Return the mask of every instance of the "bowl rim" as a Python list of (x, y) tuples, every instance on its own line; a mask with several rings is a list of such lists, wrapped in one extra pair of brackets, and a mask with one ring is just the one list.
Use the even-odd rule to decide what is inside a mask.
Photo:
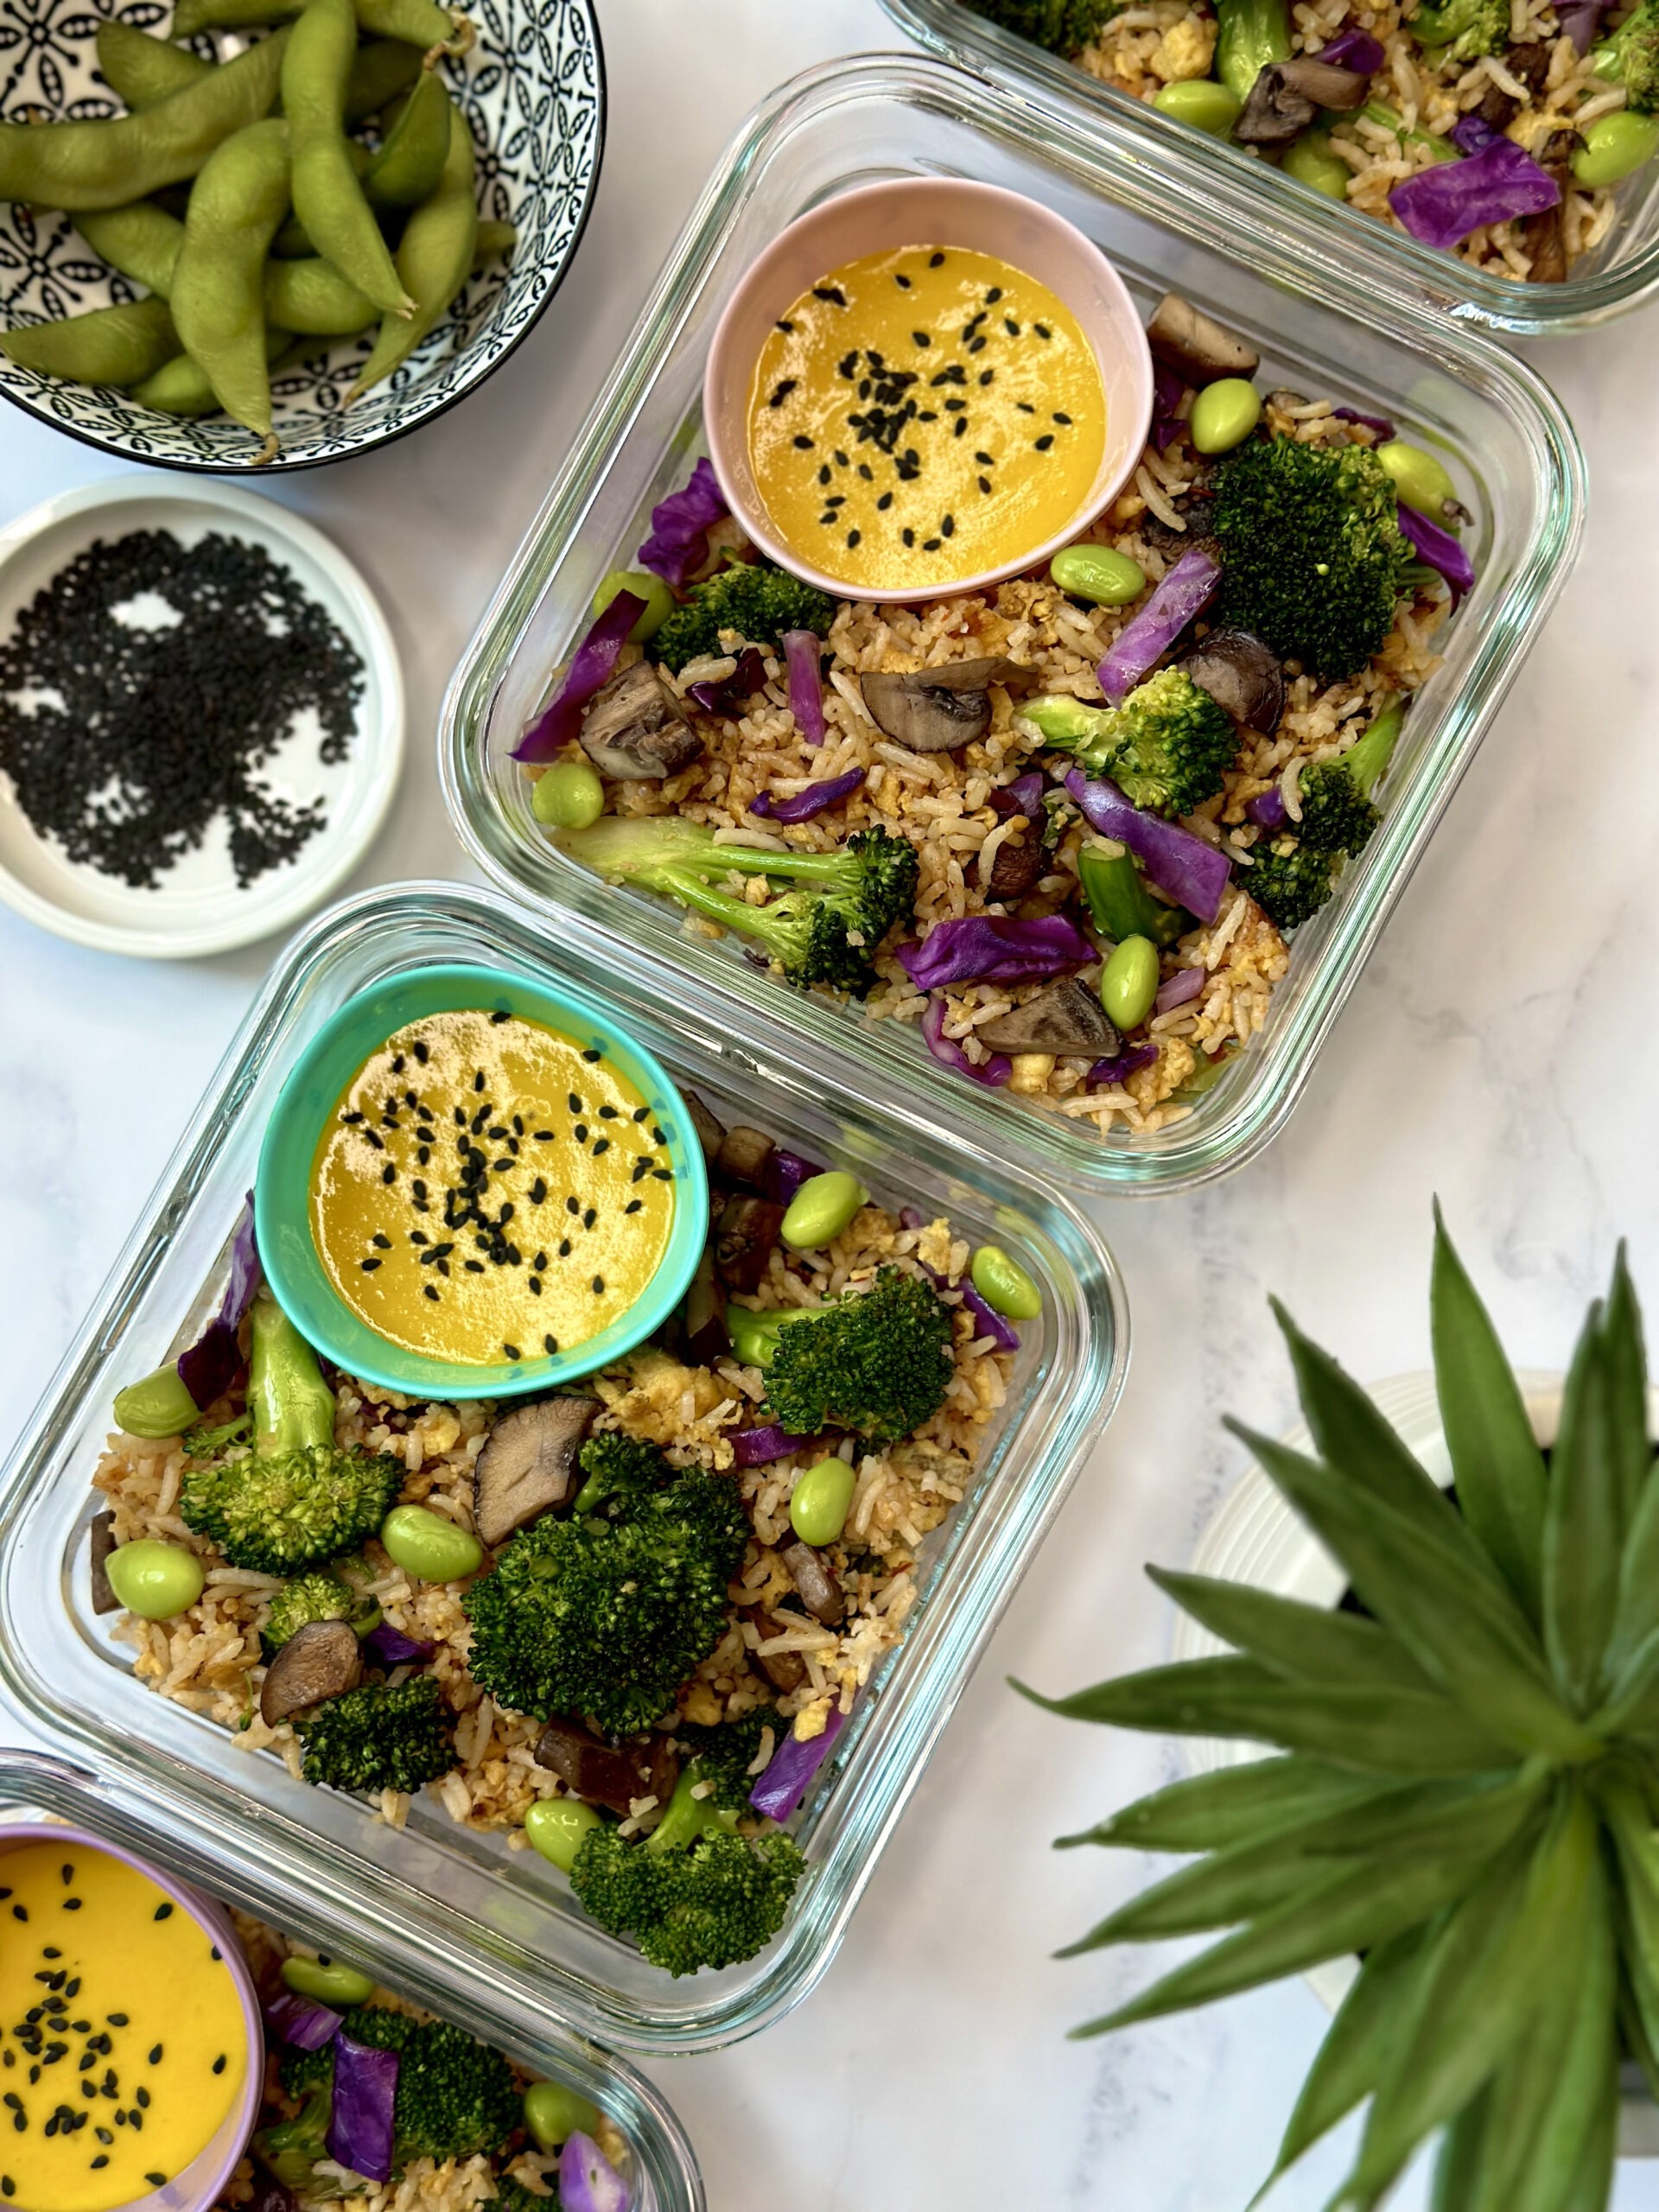
[[(347, 1375), (397, 1392), (442, 1402), (518, 1397), (588, 1377), (636, 1348), (667, 1319), (683, 1299), (708, 1240), (709, 1203), (706, 1160), (683, 1096), (655, 1055), (578, 987), (482, 963), (433, 962), (413, 965), (355, 993), (325, 1021), (298, 1057), (282, 1086), (262, 1138), (254, 1192), (256, 1239), (261, 1264), (276, 1301), (316, 1350)], [(435, 1359), (397, 1346), (351, 1312), (321, 1267), (309, 1225), (308, 1179), (298, 1200), (282, 1158), (297, 1143), (308, 1163), (321, 1133), (307, 1102), (321, 1068), (342, 1058), (359, 1067), (365, 1055), (356, 1041), (368, 1015), (377, 1046), (389, 1033), (374, 1008), (390, 998), (436, 988), (446, 995), (429, 1013), (477, 1002), (532, 1001), (544, 1026), (587, 1030), (661, 1106), (678, 1166), (674, 1218), (663, 1258), (635, 1300), (601, 1334), (556, 1354), (491, 1366)], [(296, 1132), (301, 1115), (310, 1135)]]
[[(884, 604), (910, 604), (980, 591), (1039, 567), (1090, 527), (1131, 480), (1147, 442), (1154, 405), (1153, 359), (1139, 310), (1116, 264), (1077, 226), (1028, 194), (966, 177), (927, 175), (885, 179), (832, 194), (794, 219), (745, 267), (722, 308), (709, 340), (702, 382), (702, 424), (712, 466), (731, 512), (767, 559), (837, 599), (862, 596)], [(967, 203), (1028, 211), (1065, 242), (1079, 260), (1096, 265), (1128, 345), (1124, 351), (1135, 394), (1122, 465), (1109, 468), (1109, 453), (1104, 454), (1094, 482), (1061, 529), (1032, 548), (962, 577), (904, 588), (852, 587), (809, 562), (783, 541), (763, 508), (744, 498), (730, 461), (721, 403), (738, 371), (729, 357), (740, 315), (779, 257), (804, 235), (850, 207), (861, 211), (923, 194), (937, 197), (941, 193)], [(1105, 372), (1094, 331), (1078, 317), (1103, 380)]]

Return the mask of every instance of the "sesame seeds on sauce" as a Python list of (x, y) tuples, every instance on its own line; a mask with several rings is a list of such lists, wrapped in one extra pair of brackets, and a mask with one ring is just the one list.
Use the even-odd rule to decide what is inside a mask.
[(674, 1217), (676, 1181), (666, 1133), (638, 1090), (598, 1048), (516, 1015), (480, 1009), (434, 1014), (397, 1033), (370, 1057), (338, 1101), (320, 1140), (312, 1169), (311, 1225), (320, 1259), (337, 1293), (365, 1325), (404, 1348), (461, 1364), (499, 1365), (575, 1348), (603, 1332), (639, 1298), (664, 1255)]
[(1104, 450), (1106, 404), (1099, 365), (1073, 315), (1048, 288), (997, 258), (967, 249), (921, 246), (870, 255), (833, 271), (790, 307), (767, 335), (755, 370), (747, 416), (751, 461), (766, 511), (784, 543), (856, 594), (952, 582), (999, 565), (1063, 531), (1084, 502)]

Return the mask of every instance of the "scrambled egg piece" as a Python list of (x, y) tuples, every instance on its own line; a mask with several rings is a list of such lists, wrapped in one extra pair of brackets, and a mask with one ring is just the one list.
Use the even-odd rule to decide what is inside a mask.
[[(723, 1402), (725, 1393), (711, 1370), (688, 1367), (662, 1351), (650, 1351), (633, 1357), (618, 1376), (601, 1376), (594, 1382), (600, 1395), (628, 1433), (664, 1446), (680, 1440), (683, 1428), (706, 1418)], [(689, 1393), (692, 1412), (688, 1421), (684, 1402)]]
[(1210, 74), (1216, 41), (1217, 27), (1213, 22), (1195, 20), (1189, 16), (1165, 32), (1149, 61), (1152, 73), (1166, 83), (1203, 78)]

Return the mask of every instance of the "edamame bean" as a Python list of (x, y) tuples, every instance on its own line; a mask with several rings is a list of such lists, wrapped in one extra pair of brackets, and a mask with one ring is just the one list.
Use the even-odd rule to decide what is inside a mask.
[(1116, 946), (1103, 968), (1099, 986), (1100, 1001), (1109, 1020), (1122, 1032), (1132, 1032), (1145, 1020), (1155, 1000), (1160, 981), (1159, 953), (1155, 945), (1146, 938), (1136, 936), (1125, 938)]
[(157, 1540), (142, 1539), (120, 1546), (108, 1556), (105, 1572), (118, 1601), (128, 1611), (147, 1620), (171, 1619), (192, 1606), (200, 1599), (206, 1581), (201, 1560), (183, 1548)]
[(1395, 483), (1400, 500), (1437, 520), (1443, 519), (1446, 503), (1456, 500), (1456, 487), (1443, 464), (1436, 457), (1421, 448), (1394, 439), (1375, 448), (1377, 460)]
[(122, 1389), (115, 1397), (112, 1412), (119, 1427), (126, 1433), (140, 1438), (156, 1440), (180, 1434), (199, 1419), (199, 1411), (178, 1373), (175, 1363), (169, 1362), (140, 1381)]
[(209, 156), (192, 193), (172, 284), (172, 314), (186, 350), (206, 372), (221, 408), (264, 442), (257, 460), (270, 460), (277, 449), (272, 423), (263, 286), (267, 251), (288, 207), (289, 125), (273, 118), (251, 126), (224, 143)]
[(1190, 438), (1195, 450), (1203, 454), (1217, 454), (1238, 446), (1255, 429), (1262, 415), (1262, 400), (1252, 384), (1243, 378), (1223, 378), (1205, 386), (1194, 398), (1188, 426)]
[(524, 1832), (531, 1845), (541, 1856), (568, 1873), (588, 1833), (600, 1823), (600, 1817), (589, 1806), (576, 1798), (564, 1797), (538, 1801), (529, 1808), (524, 1818)]
[(1116, 606), (1128, 604), (1145, 589), (1147, 579), (1140, 565), (1130, 557), (1109, 547), (1098, 544), (1080, 544), (1065, 548), (1053, 556), (1050, 564), (1051, 579), (1067, 594), (1097, 605)]
[(975, 1288), (994, 1311), (1011, 1319), (1030, 1320), (1041, 1312), (1041, 1294), (1031, 1276), (1000, 1247), (985, 1244), (974, 1252), (969, 1275)]
[(282, 98), (291, 139), (293, 209), (314, 246), (385, 314), (412, 315), (414, 302), (406, 293), (357, 174), (345, 133), (345, 97), (357, 42), (357, 24), (351, 0), (308, 0), (292, 31), (282, 72)]
[(117, 17), (99, 22), (95, 41), (98, 68), (118, 99), (130, 110), (137, 113), (209, 75), (214, 65), (179, 46), (127, 23)]
[(451, 101), (449, 149), (438, 190), (409, 215), (397, 251), (397, 266), (400, 280), (416, 303), (413, 314), (406, 320), (392, 315), (384, 320), (375, 346), (346, 398), (348, 404), (395, 370), (421, 344), (453, 303), (472, 267), (479, 225), (474, 184), (474, 151), (469, 125)]
[(1151, 103), (1160, 112), (1214, 137), (1227, 138), (1242, 111), (1242, 102), (1227, 86), (1209, 79), (1180, 79), (1163, 86)]
[(392, 1510), (381, 1527), (380, 1541), (394, 1563), (409, 1574), (430, 1582), (448, 1582), (475, 1574), (482, 1562), (483, 1548), (476, 1537), (441, 1515), (423, 1506), (405, 1503)]
[(795, 1250), (819, 1249), (842, 1232), (868, 1200), (868, 1192), (855, 1176), (845, 1171), (828, 1171), (810, 1178), (800, 1185), (785, 1212), (780, 1231), (783, 1241)]
[(1347, 197), (1347, 187), (1354, 173), (1332, 149), (1327, 133), (1316, 130), (1302, 133), (1286, 150), (1280, 163), (1285, 172), (1301, 183), (1327, 197), (1340, 200)]
[(0, 349), (16, 365), (79, 384), (124, 390), (143, 382), (181, 350), (181, 343), (165, 301), (148, 298), (0, 334)]
[(536, 780), (531, 798), (534, 817), (545, 826), (579, 829), (590, 827), (604, 810), (604, 787), (599, 774), (587, 760), (572, 757), (555, 762)]
[[(623, 588), (644, 601), (645, 608), (628, 632), (629, 641), (642, 644), (653, 636), (677, 604), (671, 588), (662, 578), (650, 572), (613, 570), (607, 575), (595, 594), (591, 612), (596, 619)], [(480, 237), (486, 226), (480, 224)]]
[(559, 2147), (575, 2133), (592, 2134), (603, 2120), (597, 2107), (563, 2083), (544, 2081), (533, 2083), (524, 2093), (523, 2107), (525, 2126), (538, 2147), (547, 2152)]
[(1659, 116), (1637, 114), (1627, 109), (1606, 114), (1589, 124), (1583, 135), (1584, 143), (1572, 158), (1571, 166), (1574, 180), (1588, 188), (1611, 186), (1649, 162), (1659, 149)]
[(279, 1972), (286, 1986), (296, 1993), (340, 2011), (368, 2003), (377, 1986), (370, 1976), (325, 1955), (314, 1959), (296, 1955), (284, 1960)]
[(384, 208), (410, 207), (429, 197), (439, 183), (449, 143), (449, 105), (443, 82), (435, 73), (426, 73), (417, 81), (402, 111), (363, 175), (363, 190), (372, 205)]
[(840, 1458), (830, 1458), (804, 1471), (798, 1478), (790, 1500), (790, 1519), (795, 1533), (802, 1541), (815, 1547), (827, 1546), (842, 1535), (857, 1481), (854, 1468)]

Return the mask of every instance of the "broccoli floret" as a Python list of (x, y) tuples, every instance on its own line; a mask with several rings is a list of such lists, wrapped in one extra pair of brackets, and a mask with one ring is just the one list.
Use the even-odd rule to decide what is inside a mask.
[(1510, 14), (1508, 0), (1425, 0), (1407, 26), (1421, 46), (1433, 52), (1438, 60), (1450, 60), (1466, 63), (1502, 51), (1508, 46)]
[(689, 1754), (692, 1782), (709, 1783), (709, 1794), (701, 1802), (720, 1811), (740, 1814), (748, 1809), (748, 1799), (755, 1777), (751, 1774), (766, 1729), (772, 1728), (775, 1735), (789, 1727), (774, 1708), (762, 1705), (734, 1720), (706, 1726), (681, 1723), (676, 1730), (677, 1739)]
[[(789, 982), (803, 988), (817, 983), (862, 995), (874, 980), (874, 952), (893, 923), (912, 911), (918, 872), (918, 855), (907, 840), (875, 830), (857, 832), (833, 853), (780, 852), (716, 844), (712, 831), (681, 817), (607, 817), (586, 829), (565, 831), (560, 839), (566, 852), (605, 877), (660, 892), (762, 944)], [(802, 887), (754, 908), (704, 880), (734, 871)]]
[(640, 1731), (662, 1715), (677, 1688), (716, 1645), (728, 1623), (727, 1586), (744, 1555), (749, 1526), (735, 1482), (699, 1468), (674, 1469), (657, 1453), (658, 1481), (650, 1486), (637, 1459), (624, 1461), (607, 1436), (584, 1445), (580, 1463), (595, 1488), (596, 1511), (545, 1517), (515, 1536), (499, 1552), (494, 1572), (474, 1587), (464, 1602), (474, 1629), (469, 1668), (475, 1681), (506, 1708), (545, 1719), (574, 1712), (620, 1735)]
[(418, 1675), (397, 1687), (372, 1683), (329, 1700), (296, 1724), (303, 1746), (302, 1773), (308, 1782), (344, 1790), (412, 1792), (447, 1773), (454, 1764), (452, 1719), (434, 1675)]
[(379, 1623), (380, 1609), (372, 1600), (363, 1600), (335, 1574), (326, 1570), (315, 1570), (289, 1581), (270, 1599), (262, 1636), (266, 1653), (272, 1654), (288, 1642), (299, 1629), (315, 1622), (347, 1619), (359, 1637), (366, 1635)]
[[(253, 2137), (250, 2147), (254, 2156), (294, 2196), (304, 2196), (311, 2189), (313, 2168), (327, 2156), (326, 2139), (332, 2115), (333, 2050), (327, 2048), (321, 2053), (311, 2055), (327, 2061), (327, 2079), (310, 2089), (300, 2113), (295, 2118), (263, 2129)], [(286, 2062), (283, 2069), (283, 2087), (288, 2087)]]
[(1591, 58), (1594, 73), (1601, 78), (1625, 85), (1627, 108), (1644, 116), (1659, 111), (1659, 0), (1643, 0), (1611, 35), (1593, 48)]
[(1093, 706), (1067, 696), (1047, 696), (1027, 702), (1020, 710), (1020, 720), (1034, 730), (1045, 746), (1071, 753), (1089, 774), (1110, 774), (1134, 806), (1171, 818), (1186, 815), (1222, 790), (1224, 773), (1237, 760), (1238, 739), (1231, 720), (1222, 707), (1184, 671), (1172, 666), (1159, 671), (1130, 693), (1118, 708)]
[[(399, 2052), (400, 2059), (393, 2110), (394, 2158), (399, 2166), (423, 2155), (439, 2163), (502, 2149), (521, 2120), (521, 2102), (509, 2063), (501, 2055), (446, 2022), (421, 2022), (383, 2006), (352, 2007), (342, 2017), (341, 2031), (357, 2043)], [(334, 2053), (331, 2044), (315, 2052), (286, 2051), (278, 2071), (286, 2094), (308, 2099), (300, 2119), (268, 2132), (255, 2150), (271, 2164), (265, 2146), (271, 2138), (292, 2131), (292, 2139), (276, 2148), (294, 2170), (315, 2139), (309, 2164), (322, 2157), (332, 2101)]]
[(1281, 435), (1247, 443), (1224, 459), (1217, 473), (1214, 527), (1224, 558), (1217, 621), (1259, 635), (1272, 650), (1331, 681), (1351, 676), (1367, 664), (1389, 635), (1411, 550), (1398, 529), (1396, 488), (1372, 449), (1361, 446), (1318, 447)]
[(188, 1467), (180, 1490), (180, 1513), (188, 1527), (210, 1539), (232, 1565), (283, 1577), (349, 1550), (379, 1528), (402, 1486), (403, 1464), (391, 1454), (371, 1454), (334, 1444), (334, 1401), (311, 1349), (263, 1286), (252, 1302), (249, 1391), (254, 1446), (251, 1455)]
[(1369, 840), (1381, 817), (1370, 796), (1389, 766), (1403, 722), (1403, 702), (1396, 700), (1385, 706), (1356, 742), (1340, 756), (1315, 765), (1302, 775), (1300, 785), (1300, 819), (1296, 830), (1303, 846), (1326, 852), (1357, 854)]
[(1241, 102), (1246, 101), (1262, 68), (1290, 59), (1292, 49), (1287, 0), (1216, 0), (1217, 34), (1214, 73)]
[(816, 1307), (757, 1313), (728, 1306), (727, 1327), (739, 1359), (766, 1370), (769, 1415), (788, 1430), (811, 1436), (831, 1426), (852, 1430), (874, 1440), (894, 1441), (910, 1435), (939, 1410), (951, 1376), (952, 1313), (924, 1281), (890, 1267), (880, 1270), (871, 1288)]
[(690, 598), (668, 615), (648, 644), (651, 655), (676, 673), (692, 659), (721, 655), (720, 631), (731, 631), (755, 645), (776, 645), (785, 632), (807, 629), (826, 637), (835, 613), (834, 602), (821, 591), (773, 566), (763, 563), (733, 565), (694, 588)]
[(1332, 893), (1334, 873), (1340, 863), (1340, 855), (1300, 844), (1285, 854), (1259, 844), (1253, 850), (1253, 864), (1244, 880), (1247, 891), (1281, 931), (1294, 930), (1317, 912)]
[(1093, 41), (1105, 24), (1121, 11), (1127, 0), (965, 0), (971, 10), (1010, 33), (1063, 57), (1069, 58)]

